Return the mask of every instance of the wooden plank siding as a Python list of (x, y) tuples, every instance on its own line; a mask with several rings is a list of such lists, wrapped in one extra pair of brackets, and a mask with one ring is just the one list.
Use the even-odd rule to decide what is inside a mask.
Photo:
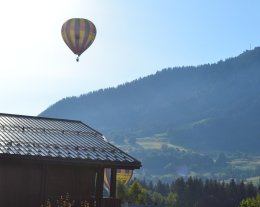
[(17, 206), (35, 207), (39, 206), (48, 199), (51, 199), (54, 203), (62, 195), (69, 193), (72, 198), (79, 200), (89, 199), (95, 197), (95, 181), (97, 169), (79, 166), (57, 165), (11, 162), (0, 163), (0, 206), (9, 207), (19, 207)]
[(41, 200), (41, 166), (17, 163), (16, 164), (8, 163), (0, 164), (0, 176), (2, 181), (0, 187), (2, 192), (0, 196), (0, 202), (1, 206), (9, 207), (22, 206), (32, 206), (39, 203)]

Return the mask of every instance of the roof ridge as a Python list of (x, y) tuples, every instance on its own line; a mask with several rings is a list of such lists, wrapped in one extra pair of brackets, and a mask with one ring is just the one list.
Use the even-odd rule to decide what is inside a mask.
[[(3, 116), (19, 118), (28, 118), (38, 120), (42, 120), (63, 121), (72, 123), (76, 123), (80, 124), (79, 123), (85, 126), (89, 129), (102, 136), (103, 134), (100, 132), (91, 127), (83, 122), (79, 120), (66, 119), (56, 118), (44, 117), (38, 116), (22, 115), (16, 114), (0, 113), (0, 117)], [(80, 130), (76, 130), (74, 131), (78, 131)]]
[(78, 122), (79, 124), (79, 122), (83, 123), (79, 120), (68, 119), (58, 118), (49, 117), (37, 116), (26, 115), (14, 114), (4, 113), (0, 113), (0, 116), (7, 116), (21, 118), (25, 118), (40, 119), (50, 120), (63, 121), (74, 122)]

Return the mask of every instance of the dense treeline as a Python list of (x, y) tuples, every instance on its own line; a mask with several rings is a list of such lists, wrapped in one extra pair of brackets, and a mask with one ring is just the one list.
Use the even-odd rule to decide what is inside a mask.
[[(236, 183), (233, 179), (227, 183), (214, 180), (207, 180), (203, 181), (198, 178), (194, 178), (190, 177), (186, 180), (181, 177), (171, 184), (163, 183), (159, 180), (156, 184), (149, 182), (134, 180), (132, 184), (128, 187), (125, 186), (119, 183), (118, 186), (118, 196), (124, 201), (135, 204), (142, 204), (157, 205), (171, 207), (232, 207), (238, 207), (242, 200), (248, 198), (255, 197), (260, 191), (260, 185), (258, 188), (254, 186), (250, 183), (246, 184), (243, 182)], [(244, 207), (247, 205), (242, 205)]]
[[(147, 151), (139, 150), (131, 151), (131, 154), (134, 154), (138, 158), (142, 160), (143, 165), (148, 172), (152, 172), (158, 175), (169, 174), (173, 174), (177, 176), (186, 176), (189, 171), (200, 172), (205, 172), (205, 168), (209, 172), (213, 171), (215, 167), (219, 166), (208, 156), (193, 152), (176, 149), (174, 148), (162, 147), (161, 150), (145, 150)], [(223, 161), (223, 165), (225, 164)]]
[[(137, 172), (138, 174), (138, 178), (141, 179), (145, 177), (148, 179), (152, 179), (156, 177), (164, 182), (170, 182), (175, 179), (181, 176), (198, 176), (204, 179), (229, 180), (227, 179), (233, 178), (238, 181), (245, 180), (248, 178), (256, 177), (260, 175), (260, 166), (256, 163), (259, 158), (255, 158), (255, 160), (248, 155), (242, 154), (232, 154), (227, 155), (223, 152), (219, 153), (213, 158), (204, 154), (195, 152), (190, 150), (182, 150), (177, 148), (169, 147), (163, 145), (160, 149), (154, 149), (152, 150), (148, 149), (144, 150), (140, 149), (132, 150), (129, 152), (142, 161), (143, 169)], [(244, 168), (238, 165), (232, 164), (233, 160), (239, 161), (243, 162)], [(244, 165), (247, 163), (247, 166)], [(150, 174), (152, 171), (152, 175)]]

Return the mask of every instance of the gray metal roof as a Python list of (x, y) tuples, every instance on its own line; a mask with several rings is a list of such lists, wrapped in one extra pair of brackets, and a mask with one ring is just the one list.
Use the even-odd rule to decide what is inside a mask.
[(109, 163), (112, 164), (126, 166), (134, 168), (138, 168), (142, 165), (140, 162), (108, 142), (104, 140), (104, 138), (102, 134), (83, 123), (79, 121), (47, 118), (6, 114), (0, 114), (0, 157), (4, 155), (18, 155), (21, 157), (25, 156), (43, 158), (55, 158), (86, 161), (87, 162), (95, 162), (101, 164)]

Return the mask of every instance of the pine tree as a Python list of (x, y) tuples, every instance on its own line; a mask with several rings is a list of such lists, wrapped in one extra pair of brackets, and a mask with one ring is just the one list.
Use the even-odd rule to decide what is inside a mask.
[(128, 191), (129, 199), (130, 202), (136, 204), (144, 204), (145, 198), (145, 189), (143, 189), (143, 188), (137, 180), (135, 179), (131, 186), (130, 186)]

